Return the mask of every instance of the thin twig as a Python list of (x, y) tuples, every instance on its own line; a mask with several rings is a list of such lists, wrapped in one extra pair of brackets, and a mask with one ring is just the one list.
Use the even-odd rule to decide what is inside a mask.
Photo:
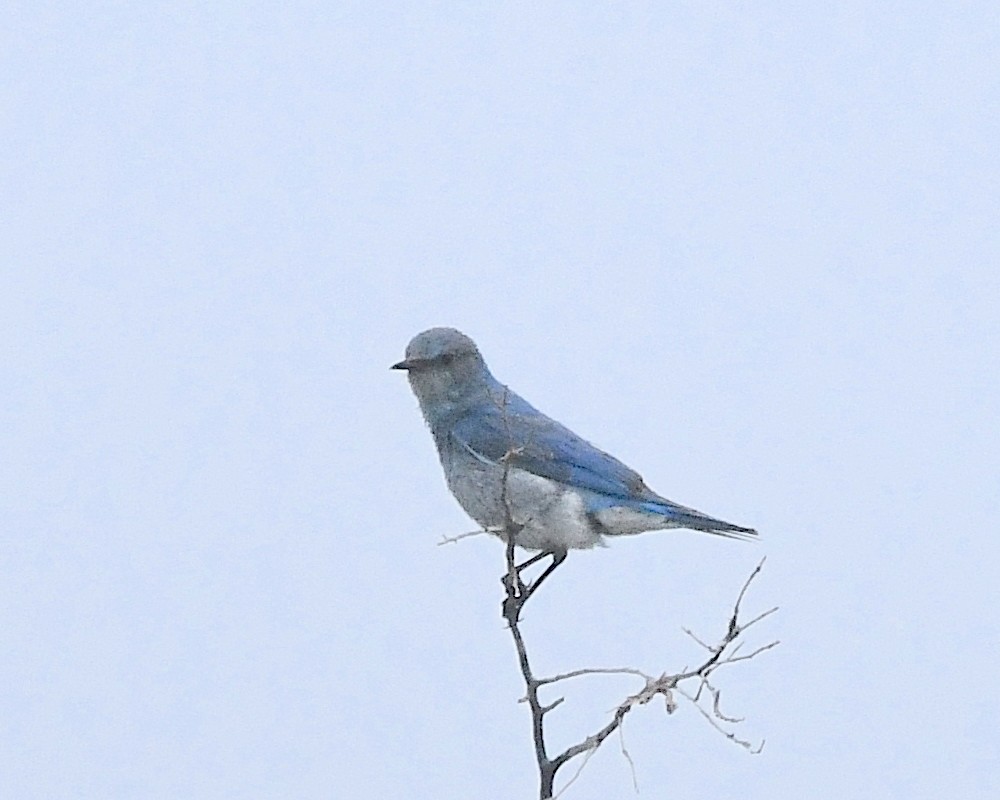
[(635, 764), (629, 753), (624, 740), (624, 725), (618, 728), (620, 748), (622, 754), (629, 764), (631, 776), (635, 793), (639, 794), (639, 789)]
[(519, 625), (520, 614), (528, 595), (527, 587), (521, 581), (515, 558), (515, 539), (520, 526), (515, 522), (507, 493), (511, 456), (515, 454), (507, 415), (508, 389), (504, 387), (502, 402), (503, 419), (507, 436), (508, 450), (503, 459), (504, 469), (501, 481), (500, 501), (505, 513), (504, 528), (506, 571), (504, 582), (506, 596), (503, 606), (503, 613), (514, 641), (526, 690), (525, 697), (531, 711), (533, 740), (539, 775), (539, 797), (544, 800), (552, 797), (555, 773), (557, 768), (548, 757), (544, 735), (544, 715), (560, 704), (561, 700), (547, 707), (541, 704), (538, 693), (540, 685), (533, 675), (523, 637)]
[[(709, 653), (704, 662), (693, 668), (655, 678), (637, 669), (627, 667), (578, 669), (543, 678), (533, 676), (520, 624), (520, 613), (539, 580), (527, 587), (522, 580), (515, 558), (516, 537), (522, 527), (515, 520), (507, 492), (511, 463), (525, 445), (515, 446), (507, 416), (508, 392), (505, 386), (501, 399), (508, 449), (501, 461), (503, 465), (499, 498), (505, 515), (503, 528), (474, 532), (443, 540), (442, 545), (485, 532), (497, 533), (504, 540), (506, 569), (503, 581), (506, 596), (503, 605), (503, 614), (513, 639), (525, 688), (524, 702), (529, 706), (532, 723), (532, 734), (539, 777), (539, 799), (546, 800), (553, 798), (555, 777), (560, 768), (578, 756), (583, 756), (580, 765), (559, 792), (559, 797), (575, 782), (594, 753), (611, 734), (618, 730), (622, 753), (630, 765), (634, 788), (638, 791), (635, 766), (624, 743), (623, 722), (629, 712), (659, 696), (664, 697), (667, 713), (673, 713), (677, 706), (673, 694), (674, 690), (690, 701), (714, 728), (735, 743), (752, 752), (759, 752), (764, 742), (757, 748), (724, 728), (719, 721), (734, 725), (742, 720), (724, 715), (720, 709), (720, 691), (709, 682), (710, 675), (720, 666), (750, 659), (778, 645), (776, 641), (758, 648), (749, 654), (739, 654), (743, 641), (737, 641), (744, 631), (777, 610), (772, 609), (741, 625), (739, 619), (741, 606), (750, 585), (763, 568), (763, 558), (740, 589), (725, 635), (716, 646), (708, 645), (689, 630), (684, 631)], [(645, 684), (641, 690), (629, 696), (617, 706), (610, 721), (594, 733), (551, 759), (547, 753), (544, 724), (545, 716), (564, 702), (562, 696), (546, 705), (538, 698), (541, 687), (583, 676), (625, 674), (641, 677)], [(713, 695), (711, 714), (697, 702), (703, 688)], [(697, 679), (698, 691), (694, 697), (678, 685), (682, 682)], [(553, 568), (559, 564), (553, 553)]]
[(705, 649), (713, 653), (714, 648), (704, 642), (693, 633), (690, 629), (686, 628), (682, 628), (682, 631)]
[(572, 776), (553, 798), (553, 800), (558, 800), (570, 787), (579, 777), (583, 770), (586, 766), (590, 759), (596, 752), (597, 748), (596, 744), (591, 750), (587, 752), (584, 758), (577, 769)]
[(765, 618), (778, 611), (778, 607), (774, 607), (764, 612), (743, 625), (742, 628), (744, 631)]
[(721, 695), (721, 690), (713, 686), (705, 678), (704, 685), (713, 696), (714, 700), (713, 705), (713, 712), (717, 718), (732, 724), (738, 724), (744, 721), (746, 718), (738, 717), (729, 717), (722, 712), (720, 707)]
[(619, 668), (588, 668), (575, 670), (550, 677), (536, 679), (539, 685), (545, 685), (581, 676), (596, 674), (629, 674), (641, 677), (647, 680), (652, 680), (651, 676), (637, 669), (624, 667)]
[(543, 715), (549, 712), (561, 704), (565, 701), (565, 697), (561, 697), (550, 703), (545, 705), (540, 708), (540, 711)]
[(758, 648), (751, 653), (730, 658), (720, 662), (718, 666), (749, 660), (762, 653), (775, 647), (780, 644), (780, 640), (775, 640)]
[[(749, 586), (762, 569), (763, 559), (747, 579), (740, 591), (727, 627), (726, 633), (716, 646), (709, 646), (691, 632), (685, 631), (710, 654), (702, 664), (675, 674), (664, 674), (654, 680), (639, 671), (626, 668), (611, 670), (607, 672), (625, 672), (642, 675), (647, 683), (642, 690), (630, 696), (617, 707), (611, 720), (594, 734), (567, 748), (552, 760), (555, 771), (576, 756), (596, 750), (607, 737), (620, 728), (626, 715), (637, 706), (645, 704), (659, 694), (664, 697), (668, 714), (677, 707), (672, 698), (672, 691), (676, 689), (682, 696), (686, 697), (711, 724), (727, 738), (753, 752), (758, 752), (751, 743), (744, 740), (722, 727), (714, 717), (698, 704), (697, 700), (679, 686), (681, 682), (695, 678), (699, 679), (699, 694), (703, 684), (713, 691), (714, 707), (722, 721), (732, 722), (735, 718), (726, 717), (718, 709), (719, 703), (715, 688), (706, 679), (719, 666), (739, 660), (747, 660), (775, 646), (777, 641), (759, 648), (749, 655), (731, 656), (743, 643), (736, 641), (748, 625), (739, 625), (739, 609)], [(595, 670), (577, 670), (565, 674), (563, 678), (603, 672)], [(729, 648), (735, 641), (737, 648)]]
[(472, 531), (449, 537), (443, 537), (437, 544), (438, 546), (456, 543), (461, 540), (472, 537), (494, 533), (499, 533), (500, 531), (484, 529), (479, 529), (481, 530)]
[[(714, 728), (731, 741), (743, 747), (749, 751), (754, 753), (754, 746), (751, 742), (739, 738), (734, 733), (723, 728), (694, 698), (681, 688), (677, 687), (677, 692), (690, 701), (697, 710), (709, 723)], [(760, 747), (764, 746), (762, 741)]]

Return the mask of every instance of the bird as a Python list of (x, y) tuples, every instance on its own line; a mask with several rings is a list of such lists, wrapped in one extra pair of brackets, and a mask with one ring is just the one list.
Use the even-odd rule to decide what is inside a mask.
[(604, 545), (606, 538), (674, 528), (684, 528), (735, 539), (753, 539), (758, 531), (718, 519), (672, 501), (652, 491), (637, 472), (541, 412), (493, 376), (473, 339), (451, 327), (434, 327), (415, 335), (406, 347), (404, 359), (390, 368), (405, 371), (437, 450), (448, 488), (468, 515), (485, 530), (503, 537), (512, 534), (515, 545), (538, 554), (517, 567), (519, 571), (546, 556), (553, 558), (545, 571), (526, 589), (528, 595), (565, 560), (569, 551)]

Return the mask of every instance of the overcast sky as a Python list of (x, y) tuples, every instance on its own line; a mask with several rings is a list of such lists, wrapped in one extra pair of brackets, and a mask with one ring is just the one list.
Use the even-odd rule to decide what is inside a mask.
[[(1000, 6), (987, 2), (941, 3), (7, 3), (0, 15), (0, 526), (0, 796), (15, 798), (530, 798), (536, 790), (529, 721), (513, 651), (499, 614), (503, 549), (487, 537), (436, 545), (473, 527), (449, 494), (404, 375), (388, 371), (414, 333), (434, 325), (454, 325), (476, 339), (495, 374), (543, 410), (634, 467), (665, 497), (763, 532), (757, 545), (676, 530), (614, 541), (608, 549), (575, 553), (529, 605), (523, 630), (540, 674), (598, 665), (676, 671), (699, 656), (681, 627), (718, 638), (741, 584), (762, 555), (769, 560), (746, 602), (748, 613), (781, 606), (750, 641), (783, 640), (780, 648), (719, 675), (725, 712), (745, 717), (738, 734), (768, 745), (755, 757), (726, 741), (687, 705), (668, 718), (658, 703), (630, 715), (623, 731), (643, 797), (997, 798), (1000, 697), (1000, 507)], [(621, 677), (566, 686), (567, 701), (551, 715), (554, 748), (593, 733), (635, 684)], [(630, 769), (613, 738), (590, 762), (566, 798), (633, 797)]]

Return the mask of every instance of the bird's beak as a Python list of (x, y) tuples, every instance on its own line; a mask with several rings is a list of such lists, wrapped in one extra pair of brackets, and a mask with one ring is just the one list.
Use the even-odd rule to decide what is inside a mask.
[(390, 369), (397, 370), (408, 370), (412, 367), (412, 363), (406, 360), (403, 360), (391, 366)]

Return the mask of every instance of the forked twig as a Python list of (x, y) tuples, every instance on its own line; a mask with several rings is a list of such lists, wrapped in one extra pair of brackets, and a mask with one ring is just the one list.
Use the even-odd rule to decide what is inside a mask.
[[(747, 629), (775, 611), (771, 609), (743, 624), (739, 618), (740, 607), (750, 584), (762, 570), (763, 559), (753, 571), (741, 589), (724, 635), (717, 645), (708, 645), (689, 631), (684, 631), (706, 649), (707, 655), (702, 663), (675, 673), (667, 673), (654, 677), (638, 669), (627, 667), (577, 669), (547, 677), (535, 677), (531, 670), (520, 625), (519, 613), (523, 599), (516, 594), (516, 585), (511, 581), (504, 582), (508, 592), (505, 604), (505, 614), (518, 654), (526, 691), (525, 700), (531, 711), (541, 800), (553, 798), (555, 776), (562, 767), (578, 756), (585, 757), (568, 782), (561, 788), (560, 795), (575, 781), (592, 755), (611, 734), (621, 730), (625, 717), (638, 706), (646, 704), (657, 696), (664, 697), (667, 713), (673, 713), (677, 708), (674, 692), (689, 701), (712, 726), (729, 740), (752, 753), (759, 753), (764, 743), (758, 745), (739, 737), (725, 726), (740, 724), (742, 718), (725, 715), (720, 709), (721, 692), (708, 678), (722, 666), (751, 659), (778, 645), (778, 640), (758, 647), (748, 654), (739, 654), (740, 638)], [(588, 675), (620, 675), (642, 677), (645, 686), (619, 703), (608, 722), (594, 733), (550, 759), (545, 744), (544, 716), (564, 701), (561, 697), (551, 704), (542, 704), (538, 693), (542, 687)], [(507, 555), (508, 576), (516, 574), (513, 542), (508, 538)], [(707, 709), (700, 702), (703, 689), (713, 700)], [(697, 681), (697, 688), (693, 694), (681, 685), (689, 681)], [(632, 768), (635, 783), (634, 765), (622, 743), (624, 754)]]
[[(509, 450), (503, 459), (504, 469), (499, 497), (505, 512), (505, 525), (501, 530), (489, 530), (504, 540), (506, 568), (503, 580), (506, 595), (503, 604), (503, 614), (514, 642), (525, 687), (524, 701), (530, 709), (533, 741), (539, 777), (539, 799), (546, 800), (553, 798), (555, 777), (560, 768), (579, 756), (584, 756), (576, 771), (560, 790), (559, 795), (575, 782), (592, 756), (604, 741), (617, 730), (621, 737), (624, 718), (634, 709), (662, 695), (668, 715), (678, 708), (673, 692), (688, 700), (713, 727), (727, 738), (752, 753), (759, 753), (763, 746), (763, 741), (756, 747), (749, 741), (738, 737), (726, 727), (742, 722), (741, 718), (724, 715), (720, 708), (721, 692), (709, 679), (722, 666), (752, 659), (778, 645), (777, 640), (758, 647), (748, 654), (740, 653), (743, 643), (740, 637), (750, 628), (775, 612), (777, 608), (770, 609), (745, 622), (740, 622), (740, 610), (750, 585), (760, 573), (764, 563), (763, 558), (744, 583), (738, 595), (725, 633), (717, 644), (709, 645), (688, 629), (683, 631), (705, 649), (707, 654), (703, 662), (694, 667), (654, 677), (640, 670), (628, 667), (575, 669), (548, 677), (535, 677), (531, 669), (526, 646), (520, 626), (520, 613), (539, 581), (529, 586), (522, 581), (520, 571), (527, 563), (534, 563), (537, 557), (519, 566), (514, 559), (517, 534), (521, 529), (514, 519), (507, 493), (511, 462), (525, 444), (515, 447), (507, 421), (507, 389), (501, 400)], [(639, 691), (625, 698), (614, 710), (611, 719), (600, 729), (553, 757), (549, 757), (545, 739), (545, 716), (564, 702), (563, 696), (547, 704), (540, 700), (540, 690), (544, 687), (583, 676), (621, 674), (639, 677), (645, 683)], [(633, 783), (638, 791), (634, 765), (621, 738), (621, 749), (632, 770)], [(703, 689), (713, 700), (708, 710), (701, 703)], [(693, 695), (680, 684), (697, 682)], [(543, 577), (562, 562), (553, 553), (553, 563)], [(456, 541), (470, 534), (465, 534), (448, 541)]]

